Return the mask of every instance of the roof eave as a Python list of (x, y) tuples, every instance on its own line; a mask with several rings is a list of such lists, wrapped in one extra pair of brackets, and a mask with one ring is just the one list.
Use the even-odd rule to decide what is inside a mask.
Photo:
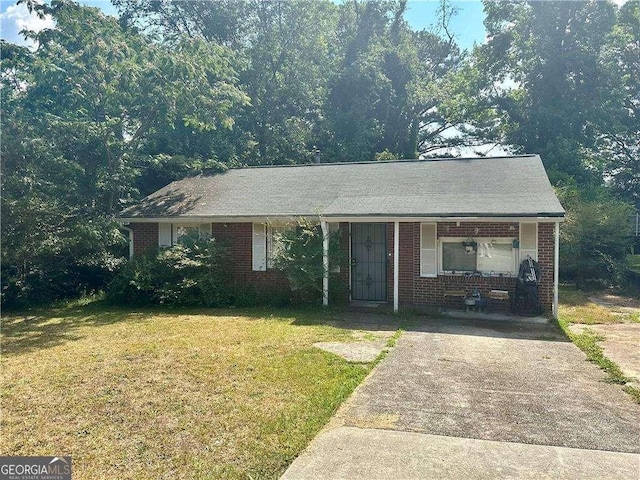
[(279, 220), (294, 221), (301, 218), (316, 219), (324, 219), (336, 222), (347, 222), (351, 221), (370, 222), (400, 221), (407, 222), (442, 221), (476, 221), (480, 222), (501, 221), (523, 221), (535, 219), (539, 220), (564, 221), (565, 212), (542, 212), (538, 213), (492, 213), (426, 214), (420, 215), (410, 214), (307, 214), (267, 215), (229, 215), (225, 216), (219, 215), (156, 217), (115, 217), (115, 221), (122, 224), (135, 223), (205, 223), (209, 222), (216, 223), (257, 222), (273, 220)]

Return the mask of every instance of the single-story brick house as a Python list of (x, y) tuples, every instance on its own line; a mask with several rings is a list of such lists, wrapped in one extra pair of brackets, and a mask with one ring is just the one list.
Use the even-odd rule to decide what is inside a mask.
[[(287, 279), (269, 267), (274, 235), (280, 225), (293, 222), (302, 217), (318, 220), (324, 232), (338, 231), (345, 259), (340, 267), (339, 281), (346, 287), (350, 300), (390, 302), (395, 310), (404, 305), (461, 305), (460, 295), (468, 295), (476, 288), (486, 297), (493, 289), (513, 295), (519, 263), (528, 256), (538, 261), (541, 271), (540, 300), (545, 311), (557, 314), (559, 222), (563, 221), (564, 211), (551, 186), (539, 155), (525, 156), (355, 163), (328, 163), (231, 169), (221, 174), (196, 176), (171, 183), (122, 213), (118, 219), (131, 231), (131, 255), (138, 255), (149, 249), (175, 244), (186, 233), (198, 232), (216, 237), (226, 243), (234, 282), (255, 288), (288, 289)], [(328, 275), (324, 282), (324, 304), (329, 302)]]

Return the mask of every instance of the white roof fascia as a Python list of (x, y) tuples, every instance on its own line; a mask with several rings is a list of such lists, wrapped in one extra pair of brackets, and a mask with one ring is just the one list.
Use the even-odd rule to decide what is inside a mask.
[(564, 217), (530, 216), (521, 216), (471, 217), (467, 217), (417, 216), (368, 216), (342, 217), (320, 216), (328, 222), (372, 223), (381, 222), (396, 222), (421, 223), (454, 222), (475, 222), (490, 223), (527, 222), (534, 222), (557, 223), (564, 221)]
[(148, 218), (116, 218), (116, 221), (124, 225), (132, 223), (226, 223), (263, 222), (268, 223), (275, 220), (289, 222), (294, 222), (302, 218), (319, 221), (323, 220), (332, 223), (344, 222), (357, 223), (404, 222), (412, 223), (457, 222), (480, 222), (484, 223), (505, 222), (534, 222), (557, 223), (563, 222), (566, 218), (555, 216), (499, 216), (467, 217), (399, 216), (329, 216), (316, 215), (312, 216), (272, 216), (244, 217), (240, 216), (218, 217), (206, 217), (202, 216), (194, 217)]

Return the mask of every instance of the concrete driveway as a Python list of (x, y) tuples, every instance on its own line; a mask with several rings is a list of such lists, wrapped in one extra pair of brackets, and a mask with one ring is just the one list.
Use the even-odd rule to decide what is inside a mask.
[(318, 478), (594, 478), (639, 479), (640, 473), (640, 408), (619, 386), (604, 383), (605, 374), (593, 364), (554, 326), (543, 321), (487, 320), (461, 320), (447, 319), (424, 323), (418, 328), (405, 332), (389, 355), (345, 403), (328, 426), (282, 477), (287, 479)]

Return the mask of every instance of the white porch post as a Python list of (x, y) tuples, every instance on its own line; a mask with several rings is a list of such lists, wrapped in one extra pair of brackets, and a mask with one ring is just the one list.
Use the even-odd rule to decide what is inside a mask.
[(552, 313), (554, 318), (558, 318), (558, 294), (559, 272), (559, 235), (560, 223), (556, 221), (555, 226), (554, 265), (554, 283), (553, 296)]
[(329, 234), (328, 225), (326, 221), (321, 221), (321, 226), (323, 238), (323, 306), (328, 306), (329, 294), (329, 259), (328, 255), (329, 247)]
[(394, 258), (393, 265), (393, 306), (394, 312), (398, 312), (399, 302), (399, 294), (398, 290), (399, 286), (399, 222), (395, 220), (394, 225)]

